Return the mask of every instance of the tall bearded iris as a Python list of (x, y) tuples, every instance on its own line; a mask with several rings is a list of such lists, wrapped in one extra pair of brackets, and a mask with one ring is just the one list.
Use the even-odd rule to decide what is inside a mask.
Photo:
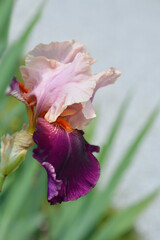
[(14, 78), (7, 93), (15, 97), (26, 104), (29, 120), (29, 131), (33, 133), (33, 141), (37, 144), (37, 148), (33, 150), (33, 156), (45, 169), (48, 175), (48, 201), (52, 204), (64, 201), (75, 200), (89, 192), (96, 184), (99, 178), (100, 172), (99, 164), (92, 152), (99, 152), (99, 147), (91, 145), (84, 140), (82, 128), (86, 125), (96, 116), (92, 103), (95, 93), (99, 88), (113, 83), (121, 75), (118, 70), (111, 68), (107, 71), (97, 74), (93, 74), (91, 70), (91, 66), (96, 60), (91, 58), (86, 51), (85, 46), (77, 42), (72, 41), (68, 42), (53, 42), (47, 45), (41, 44), (35, 47), (33, 51), (29, 52), (26, 58), (26, 65), (20, 68), (22, 76), (24, 80), (24, 85)]

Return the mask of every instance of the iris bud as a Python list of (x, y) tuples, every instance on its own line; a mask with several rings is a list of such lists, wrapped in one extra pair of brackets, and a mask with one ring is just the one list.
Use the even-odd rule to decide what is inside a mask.
[(1, 141), (1, 153), (0, 172), (0, 190), (1, 190), (3, 183), (6, 177), (17, 169), (25, 158), (25, 156), (29, 147), (32, 146), (33, 142), (32, 138), (32, 134), (28, 132), (26, 126), (24, 126), (20, 132), (17, 132), (12, 135), (7, 134), (6, 136), (2, 136)]

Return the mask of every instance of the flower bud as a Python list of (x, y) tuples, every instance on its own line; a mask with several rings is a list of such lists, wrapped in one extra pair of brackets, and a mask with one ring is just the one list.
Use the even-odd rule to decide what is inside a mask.
[(33, 142), (32, 138), (32, 134), (27, 132), (26, 127), (25, 125), (20, 132), (17, 132), (12, 135), (7, 134), (7, 135), (2, 137), (1, 140), (1, 154), (0, 173), (0, 180), (1, 186), (2, 185), (5, 178), (7, 176), (17, 169), (20, 165), (21, 163), (24, 159), (27, 151), (30, 146), (32, 146)]

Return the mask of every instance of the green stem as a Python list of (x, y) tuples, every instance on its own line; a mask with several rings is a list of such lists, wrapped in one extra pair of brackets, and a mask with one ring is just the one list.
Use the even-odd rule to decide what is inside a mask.
[(7, 177), (5, 176), (1, 173), (0, 174), (0, 193), (2, 191), (2, 187), (5, 179)]

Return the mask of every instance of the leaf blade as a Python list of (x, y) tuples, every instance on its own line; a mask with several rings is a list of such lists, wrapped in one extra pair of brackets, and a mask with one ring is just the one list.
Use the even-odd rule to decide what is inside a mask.
[(101, 165), (105, 162), (106, 164), (106, 161), (113, 145), (116, 137), (120, 129), (120, 127), (126, 114), (127, 109), (130, 102), (130, 98), (128, 97), (126, 98), (125, 98), (121, 105), (117, 115), (113, 124), (111, 128), (111, 130), (105, 144), (102, 147), (102, 149), (99, 156), (99, 161)]
[(2, 55), (5, 50), (7, 46), (8, 40), (8, 33), (10, 24), (11, 14), (13, 9), (14, 1), (12, 0), (4, 0), (6, 1), (1, 1), (0, 4), (0, 56), (2, 56)]
[[(26, 31), (25, 31), (17, 42), (12, 45), (5, 55), (0, 65), (0, 96), (3, 96), (3, 93), (14, 75), (18, 67), (20, 62), (23, 49), (26, 42), (33, 28), (39, 19), (41, 14), (43, 5), (42, 5), (28, 26)], [(9, 72), (8, 70), (9, 68)]]
[(90, 240), (102, 240), (106, 239), (113, 240), (117, 239), (117, 237), (120, 237), (132, 227), (135, 221), (138, 217), (148, 206), (155, 198), (158, 194), (160, 192), (156, 190), (151, 194), (142, 200), (135, 204), (125, 209), (120, 211), (119, 213), (114, 216), (108, 221), (106, 221), (103, 225), (95, 234)]

